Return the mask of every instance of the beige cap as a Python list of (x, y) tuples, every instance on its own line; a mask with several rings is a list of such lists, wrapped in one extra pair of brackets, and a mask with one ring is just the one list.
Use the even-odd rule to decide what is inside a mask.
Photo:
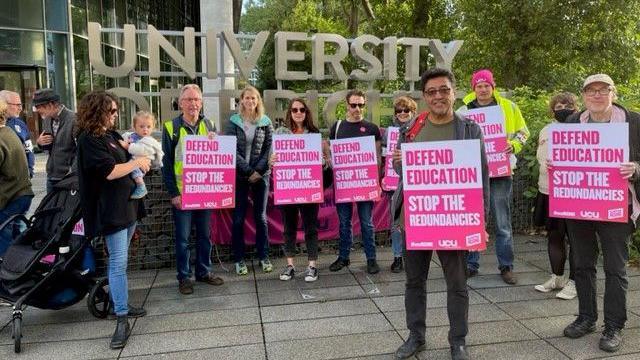
[(588, 76), (585, 80), (583, 84), (583, 89), (587, 87), (589, 85), (593, 83), (600, 82), (604, 83), (610, 86), (615, 86), (614, 82), (613, 81), (609, 75), (600, 73), (602, 74), (596, 74)]

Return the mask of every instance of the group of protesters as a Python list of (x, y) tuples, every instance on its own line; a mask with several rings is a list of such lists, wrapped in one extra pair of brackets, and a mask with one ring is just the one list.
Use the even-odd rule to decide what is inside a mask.
[[(78, 175), (86, 237), (104, 236), (109, 253), (108, 274), (116, 328), (110, 344), (113, 349), (124, 347), (130, 334), (129, 317), (145, 316), (146, 310), (128, 304), (127, 266), (128, 246), (138, 221), (146, 215), (142, 200), (147, 193), (143, 175), (153, 168), (161, 168), (165, 189), (170, 197), (174, 223), (178, 291), (185, 296), (194, 292), (193, 280), (220, 287), (225, 282), (212, 272), (210, 230), (211, 210), (187, 210), (182, 208), (183, 144), (187, 135), (209, 136), (228, 135), (236, 137), (236, 190), (232, 226), (232, 249), (236, 275), (247, 275), (249, 270), (245, 262), (245, 218), (251, 195), (257, 256), (262, 272), (272, 272), (266, 214), (270, 175), (277, 158), (272, 154), (272, 135), (320, 133), (304, 98), (290, 100), (282, 127), (274, 130), (258, 90), (248, 85), (240, 94), (238, 109), (222, 132), (202, 114), (202, 91), (192, 83), (181, 88), (178, 100), (181, 115), (161, 125), (161, 143), (151, 137), (157, 121), (151, 113), (141, 111), (134, 115), (132, 131), (123, 135), (115, 130), (119, 111), (118, 97), (106, 91), (94, 91), (81, 98), (76, 115), (60, 103), (60, 96), (50, 89), (37, 90), (33, 98), (34, 109), (43, 119), (43, 130), (35, 142), (49, 154), (46, 167), (47, 193), (54, 190), (57, 182), (73, 172)], [(616, 87), (609, 75), (597, 74), (585, 78), (581, 93), (584, 110), (580, 111), (576, 95), (561, 92), (550, 99), (549, 108), (554, 123), (629, 123), (630, 161), (620, 164), (620, 173), (629, 183), (629, 219), (628, 223), (550, 218), (548, 172), (554, 165), (548, 158), (548, 126), (540, 131), (537, 154), (540, 167), (539, 190), (534, 216), (536, 225), (546, 226), (551, 274), (549, 280), (534, 287), (543, 293), (558, 290), (558, 299), (578, 298), (579, 316), (563, 330), (566, 337), (578, 338), (595, 331), (598, 317), (596, 295), (596, 261), (601, 248), (605, 275), (604, 326), (599, 348), (611, 352), (619, 350), (627, 315), (626, 303), (628, 247), (640, 209), (638, 181), (640, 174), (640, 115), (616, 104)], [(383, 153), (391, 155), (395, 171), (402, 177), (402, 157), (400, 149), (402, 143), (479, 139), (481, 146), (482, 189), (486, 216), (491, 216), (495, 225), (494, 239), (498, 269), (505, 284), (516, 285), (511, 217), (512, 176), (489, 177), (481, 127), (463, 116), (467, 110), (497, 105), (504, 115), (507, 145), (501, 152), (509, 156), (512, 169), (516, 167), (516, 156), (527, 144), (529, 132), (518, 105), (499, 94), (492, 72), (484, 68), (471, 75), (472, 92), (463, 98), (464, 106), (454, 111), (456, 81), (451, 71), (432, 67), (421, 76), (420, 87), (427, 110), (419, 114), (415, 100), (405, 95), (395, 99), (393, 125), (400, 128), (397, 148), (383, 150), (387, 145), (378, 126), (364, 119), (367, 98), (361, 90), (349, 90), (346, 96), (346, 118), (335, 122), (329, 130), (330, 140), (374, 136), (379, 165)], [(26, 125), (20, 118), (22, 103), (18, 93), (1, 91), (0, 104), (0, 223), (12, 215), (28, 212), (33, 196), (30, 179), (33, 175), (33, 149)], [(406, 359), (425, 349), (426, 311), (426, 282), (433, 251), (406, 250), (402, 179), (395, 191), (390, 191), (392, 225), (390, 231), (393, 256), (390, 272), (406, 272), (405, 308), (409, 338), (396, 352), (396, 358)], [(457, 250), (437, 250), (446, 283), (450, 351), (453, 359), (469, 359), (466, 343), (469, 303), (467, 279), (478, 275), (480, 252)], [(302, 219), (308, 262), (303, 279), (309, 283), (318, 279), (318, 203), (282, 205), (286, 264), (278, 277), (285, 282), (297, 276), (294, 262), (299, 214)], [(339, 221), (339, 247), (337, 259), (327, 267), (336, 272), (351, 264), (353, 202), (335, 204)], [(368, 274), (378, 274), (372, 200), (356, 202)], [(20, 229), (7, 227), (0, 236), (0, 258)], [(330, 183), (332, 166), (329, 146), (323, 147), (322, 167)], [(189, 244), (191, 229), (195, 227), (195, 268), (192, 274)], [(569, 272), (565, 276), (565, 261), (569, 259)]]

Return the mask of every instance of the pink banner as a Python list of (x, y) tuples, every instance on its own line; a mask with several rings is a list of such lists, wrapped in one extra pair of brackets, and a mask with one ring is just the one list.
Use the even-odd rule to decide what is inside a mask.
[(395, 171), (393, 167), (392, 153), (396, 148), (399, 135), (399, 127), (388, 127), (387, 132), (387, 145), (385, 157), (385, 174), (382, 180), (382, 189), (386, 191), (392, 191), (396, 190), (398, 185), (399, 179), (399, 175)]
[(628, 181), (622, 178), (620, 171), (620, 164), (629, 160), (628, 130), (628, 123), (608, 123), (606, 124), (555, 124), (550, 126), (549, 156), (553, 165), (549, 170), (549, 215), (553, 217), (585, 220), (619, 222), (627, 222), (629, 218), (628, 209)]
[(404, 212), (404, 226), (406, 233), (406, 245), (408, 250), (484, 250), (486, 246), (482, 175), (479, 140), (460, 140), (456, 141), (423, 142), (402, 144)]
[(374, 136), (368, 136), (364, 137), (359, 137), (335, 140), (330, 140), (331, 153), (334, 175), (335, 203), (342, 203), (363, 201), (378, 200), (380, 196), (380, 189), (378, 179), (378, 168), (376, 147)]
[(320, 134), (291, 135), (273, 135), (273, 147), (276, 158), (273, 170), (275, 205), (299, 203), (322, 203), (324, 194), (322, 178), (322, 162), (321, 139)]
[[(330, 187), (324, 190), (324, 201), (320, 206), (318, 218), (318, 240), (334, 240), (339, 238), (339, 222), (335, 206), (333, 189)], [(213, 244), (231, 244), (232, 210), (216, 210), (212, 212), (211, 231), (211, 239)], [(283, 233), (282, 213), (279, 206), (274, 206), (273, 199), (273, 191), (268, 197), (267, 218), (269, 240), (270, 244), (284, 244)], [(383, 196), (380, 201), (374, 202), (373, 215), (373, 223), (376, 231), (388, 230), (390, 226), (390, 210), (389, 197)], [(255, 244), (255, 227), (253, 217), (252, 201), (250, 201), (245, 220), (244, 235), (246, 244)], [(360, 226), (355, 205), (352, 220), (353, 236), (360, 234)], [(304, 238), (302, 222), (299, 218), (297, 236), (298, 242), (302, 242)]]
[(190, 210), (197, 209), (210, 209), (233, 208), (235, 204), (236, 151), (236, 136), (217, 136), (213, 139), (209, 139), (205, 136), (190, 135), (184, 138), (182, 151), (183, 155), (183, 172), (182, 177), (181, 208)]
[(509, 155), (503, 151), (508, 147), (506, 134), (504, 114), (499, 105), (467, 110), (464, 114), (466, 118), (475, 122), (480, 126), (483, 132), (485, 149), (489, 168), (489, 177), (503, 177), (511, 175), (511, 169)]

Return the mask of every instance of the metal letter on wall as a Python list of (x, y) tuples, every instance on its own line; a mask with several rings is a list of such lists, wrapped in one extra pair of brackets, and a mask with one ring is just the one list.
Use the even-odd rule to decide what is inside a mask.
[(398, 44), (403, 45), (407, 45), (406, 53), (405, 66), (405, 81), (412, 81), (414, 82), (420, 80), (420, 46), (428, 46), (430, 41), (429, 39), (419, 38), (402, 38), (398, 40)]
[[(240, 98), (241, 90), (227, 89), (221, 89), (218, 93), (220, 103), (229, 104), (232, 100), (235, 101)], [(235, 113), (235, 111), (226, 106), (219, 107), (220, 127), (220, 131), (224, 132), (227, 129), (231, 115)]]
[(396, 80), (398, 76), (397, 71), (397, 42), (398, 42), (396, 37), (387, 37), (382, 40), (383, 44), (383, 75), (384, 79), (389, 80)]
[(278, 119), (284, 119), (286, 115), (286, 109), (278, 109), (277, 104), (277, 99), (293, 99), (297, 97), (297, 95), (294, 91), (288, 90), (264, 90), (263, 95), (266, 114), (273, 120)]
[(344, 98), (349, 90), (341, 90), (333, 93), (328, 97), (323, 108), (322, 114), (325, 121), (326, 127), (330, 128), (336, 120), (336, 116), (335, 113), (338, 105)]
[(461, 48), (463, 41), (457, 40), (452, 41), (444, 45), (439, 39), (432, 39), (429, 43), (429, 47), (436, 60), (436, 67), (445, 68), (443, 69), (451, 70), (453, 59)]
[(371, 35), (363, 35), (356, 38), (351, 44), (351, 54), (365, 62), (367, 64), (366, 71), (359, 69), (354, 69), (351, 73), (351, 75), (354, 79), (364, 81), (370, 81), (378, 79), (382, 73), (382, 64), (378, 58), (373, 54), (367, 51), (364, 46), (367, 42), (376, 46), (380, 45), (381, 41), (378, 37)]
[(170, 89), (164, 88), (160, 90), (160, 95), (161, 109), (160, 115), (162, 120), (161, 122), (170, 120), (176, 117), (181, 114), (181, 110), (173, 110), (173, 100), (179, 98), (180, 94), (180, 89)]
[(118, 87), (116, 88), (112, 88), (106, 91), (111, 92), (117, 96), (121, 98), (125, 98), (130, 100), (135, 103), (139, 111), (150, 111), (150, 106), (148, 102), (142, 94), (135, 92), (135, 90), (128, 88)]
[[(342, 36), (335, 34), (316, 34), (311, 38), (312, 46), (312, 79), (317, 80), (323, 80), (327, 79), (325, 72), (325, 63), (328, 63), (332, 68), (338, 80), (346, 81), (348, 77), (340, 61), (347, 57), (349, 46), (347, 40)], [(325, 43), (333, 43), (337, 45), (337, 48), (334, 54), (328, 55), (325, 52)]]
[(218, 49), (217, 32), (213, 29), (209, 29), (206, 33), (206, 69), (208, 79), (216, 79), (218, 76)]
[(224, 39), (240, 71), (240, 75), (245, 79), (249, 79), (252, 71), (255, 67), (269, 35), (269, 31), (262, 31), (258, 33), (252, 45), (248, 55), (245, 59), (245, 57), (239, 43), (236, 38), (233, 32), (225, 30), (223, 33)]
[(148, 25), (148, 41), (149, 63), (149, 69), (150, 77), (160, 77), (160, 46), (164, 49), (169, 57), (174, 60), (177, 65), (192, 79), (196, 77), (196, 64), (195, 41), (195, 30), (191, 27), (184, 27), (184, 56), (162, 35), (158, 31), (153, 25)]
[(299, 32), (277, 32), (274, 37), (275, 41), (275, 76), (276, 80), (306, 80), (309, 78), (309, 74), (304, 71), (288, 71), (288, 61), (302, 61), (305, 57), (305, 52), (288, 50), (288, 41), (307, 41), (307, 34)]
[(124, 25), (124, 39), (123, 43), (124, 51), (124, 60), (121, 65), (114, 67), (108, 66), (105, 64), (102, 52), (102, 43), (101, 24), (94, 22), (88, 22), (89, 62), (95, 68), (95, 73), (114, 78), (123, 77), (128, 76), (130, 72), (135, 70), (137, 56), (136, 49), (135, 27), (130, 24)]

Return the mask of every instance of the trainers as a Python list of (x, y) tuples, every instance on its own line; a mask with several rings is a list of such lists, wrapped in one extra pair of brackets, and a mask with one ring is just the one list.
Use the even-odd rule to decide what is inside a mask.
[(605, 325), (605, 328), (600, 339), (599, 344), (599, 348), (604, 351), (609, 352), (615, 352), (619, 350), (622, 342), (621, 330)]
[(193, 285), (190, 279), (184, 279), (179, 281), (179, 292), (184, 295), (188, 295), (193, 293)]
[(375, 274), (379, 272), (380, 270), (380, 269), (377, 263), (376, 259), (368, 259), (367, 262), (367, 272), (370, 274)]
[(398, 273), (402, 272), (403, 268), (403, 261), (402, 257), (394, 257), (394, 260), (391, 266), (391, 271), (394, 273)]
[(346, 266), (348, 267), (350, 263), (350, 260), (348, 259), (343, 259), (339, 257), (330, 265), (329, 269), (333, 272), (338, 271), (345, 267)]
[(593, 332), (597, 329), (594, 321), (587, 320), (582, 318), (579, 315), (576, 320), (564, 329), (564, 336), (569, 338), (576, 339)]
[(295, 273), (295, 271), (294, 266), (290, 265), (288, 265), (279, 276), (280, 280), (287, 281), (293, 278)]
[(534, 289), (540, 292), (547, 293), (553, 290), (561, 289), (565, 286), (566, 282), (565, 278), (562, 276), (558, 276), (555, 274), (551, 274), (551, 277), (547, 281), (542, 284), (534, 286)]
[(142, 184), (137, 184), (134, 191), (133, 192), (130, 197), (132, 199), (140, 199), (147, 195), (148, 193), (146, 186), (143, 182)]
[(574, 299), (577, 295), (576, 286), (575, 288), (575, 283), (573, 280), (569, 280), (566, 284), (562, 289), (561, 291), (556, 294), (556, 298), (558, 298), (568, 300)]
[(204, 277), (200, 278), (196, 278), (197, 283), (198, 282), (202, 282), (206, 283), (210, 285), (217, 286), (224, 284), (224, 280), (222, 278), (214, 276), (212, 273), (207, 273)]
[(244, 261), (239, 262), (235, 263), (235, 268), (237, 276), (238, 275), (247, 275), (248, 273), (248, 269)]
[(512, 270), (508, 268), (504, 268), (506, 269), (501, 270), (501, 276), (503, 280), (506, 284), (513, 285), (517, 284), (517, 280), (514, 275)]
[(317, 280), (318, 278), (318, 272), (317, 268), (309, 266), (305, 272), (305, 282), (313, 282)]
[(264, 273), (269, 273), (273, 271), (273, 266), (269, 260), (268, 258), (265, 259), (260, 261), (261, 266)]

